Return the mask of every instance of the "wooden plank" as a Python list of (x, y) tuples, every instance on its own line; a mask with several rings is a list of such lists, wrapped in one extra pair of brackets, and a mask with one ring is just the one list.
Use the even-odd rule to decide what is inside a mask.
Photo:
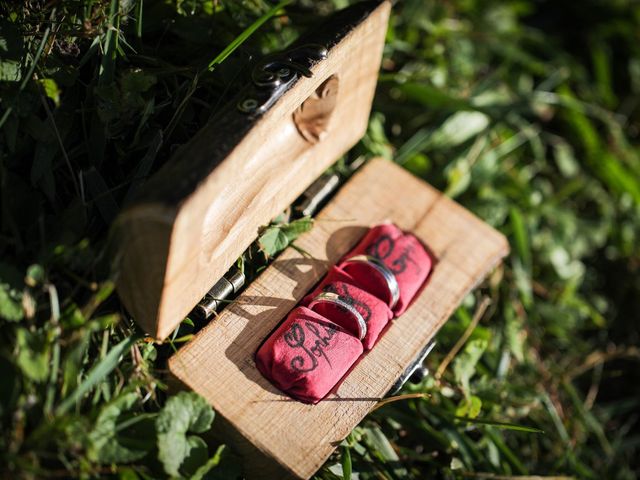
[[(463, 298), (508, 252), (508, 243), (501, 234), (428, 185), (391, 162), (374, 159), (353, 177), (319, 215), (312, 231), (299, 238), (295, 243), (313, 257), (308, 259), (290, 247), (246, 289), (244, 293), (169, 361), (170, 371), (184, 384), (204, 396), (235, 431), (274, 463), (298, 478), (308, 478), (319, 468), (335, 448), (382, 397), (447, 319)], [(272, 386), (256, 369), (253, 356), (260, 343), (338, 259), (353, 247), (369, 227), (387, 219), (419, 236), (435, 255), (437, 262), (425, 288), (411, 307), (391, 324), (376, 346), (361, 359), (334, 393), (316, 405), (306, 405), (290, 399)], [(265, 467), (251, 451), (246, 451), (247, 476), (258, 478)]]
[[(357, 4), (335, 15), (321, 29), (298, 41), (299, 46), (310, 42), (327, 48), (327, 58), (311, 66), (313, 77), (299, 77), (264, 114), (248, 115), (238, 110), (236, 98), (171, 159), (146, 185), (138, 200), (121, 214), (113, 230), (120, 246), (117, 261), (117, 288), (123, 303), (143, 329), (159, 339), (165, 338), (256, 238), (259, 227), (266, 224), (294, 201), (322, 172), (361, 138), (366, 129), (382, 53), (390, 6), (388, 1), (378, 0)], [(246, 98), (255, 86), (241, 93), (239, 98)]]

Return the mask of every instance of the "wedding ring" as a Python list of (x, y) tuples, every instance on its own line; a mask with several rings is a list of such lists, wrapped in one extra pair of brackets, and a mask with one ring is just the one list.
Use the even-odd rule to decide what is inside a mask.
[(338, 294), (331, 292), (323, 292), (317, 296), (309, 303), (308, 308), (312, 310), (314, 306), (320, 303), (331, 303), (349, 312), (356, 321), (358, 328), (358, 336), (361, 341), (367, 334), (367, 326), (363, 317), (355, 307), (342, 299)]
[(365, 255), (356, 255), (345, 260), (344, 263), (360, 263), (369, 265), (381, 275), (385, 281), (391, 298), (389, 308), (393, 309), (400, 297), (400, 289), (396, 278), (392, 271), (379, 259), (373, 256)]

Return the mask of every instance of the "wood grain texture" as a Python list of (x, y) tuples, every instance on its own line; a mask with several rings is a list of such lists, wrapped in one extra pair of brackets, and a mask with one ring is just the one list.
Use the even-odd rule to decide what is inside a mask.
[[(264, 458), (272, 458), (271, 467), (277, 466), (295, 477), (308, 478), (319, 468), (335, 448), (383, 396), (455, 309), (463, 298), (508, 252), (508, 243), (502, 235), (442, 194), (391, 162), (375, 160), (369, 163), (350, 180), (318, 216), (313, 230), (297, 239), (296, 244), (313, 258), (304, 257), (290, 247), (246, 289), (244, 293), (169, 361), (170, 370), (180, 381), (206, 398), (243, 441), (236, 446), (246, 454), (245, 462), (248, 478), (269, 478), (261, 475), (265, 471)], [(333, 264), (356, 244), (369, 227), (389, 219), (419, 237), (436, 257), (436, 264), (426, 286), (412, 306), (385, 331), (378, 344), (359, 361), (333, 394), (316, 405), (308, 405), (292, 400), (273, 387), (257, 370), (253, 359), (256, 349), (292, 308), (322, 277)], [(258, 455), (242, 447), (248, 443), (262, 454)]]
[[(187, 144), (180, 148), (166, 166), (146, 185), (138, 200), (121, 214), (114, 227), (114, 236), (120, 245), (116, 268), (118, 292), (124, 304), (135, 319), (147, 332), (159, 339), (165, 339), (209, 289), (228, 269), (257, 236), (259, 227), (266, 224), (294, 201), (321, 173), (360, 139), (366, 129), (381, 59), (390, 6), (389, 2), (377, 0), (358, 4), (337, 14), (319, 31), (304, 38), (301, 42), (318, 43), (328, 48), (328, 58), (313, 64), (311, 78), (300, 77), (265, 114), (253, 116), (237, 111), (235, 99)], [(319, 122), (318, 141), (311, 141), (301, 134), (294, 121), (294, 113), (307, 98), (317, 96), (317, 88), (332, 76), (336, 76), (331, 95), (325, 95), (327, 102), (336, 102), (329, 117), (309, 120)]]

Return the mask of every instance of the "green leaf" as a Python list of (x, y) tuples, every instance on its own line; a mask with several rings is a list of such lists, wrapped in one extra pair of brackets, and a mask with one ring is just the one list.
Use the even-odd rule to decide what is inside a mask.
[(133, 468), (124, 467), (119, 469), (119, 477), (118, 475), (119, 480), (139, 480), (140, 478), (136, 472)]
[(597, 177), (612, 191), (620, 195), (630, 195), (636, 203), (640, 205), (640, 181), (622, 161), (618, 152), (613, 153), (605, 148), (605, 144), (599, 133), (598, 129), (592, 120), (586, 115), (582, 106), (568, 87), (560, 88), (562, 94), (561, 99), (566, 107), (563, 111), (563, 115), (566, 120), (567, 125), (571, 127), (576, 138), (582, 145), (585, 151), (585, 158), (586, 162)]
[(368, 445), (379, 458), (388, 461), (397, 461), (400, 459), (388, 439), (379, 427), (375, 426), (364, 427), (363, 430), (364, 435), (363, 438), (364, 442)]
[(222, 454), (226, 451), (227, 447), (224, 445), (220, 445), (213, 456), (198, 468), (198, 470), (191, 476), (191, 480), (201, 480), (213, 469), (219, 465), (222, 459)]
[(91, 317), (97, 308), (110, 297), (113, 292), (115, 288), (115, 284), (111, 281), (105, 281), (99, 285), (98, 289), (95, 293), (89, 300), (85, 306), (82, 310), (82, 315), (86, 318)]
[(108, 15), (110, 28), (106, 29), (103, 42), (103, 54), (101, 60), (100, 68), (98, 74), (98, 86), (109, 85), (113, 80), (116, 63), (119, 32), (117, 27), (119, 23), (119, 0), (111, 0)]
[(42, 87), (46, 96), (53, 101), (56, 106), (59, 106), (60, 102), (60, 96), (61, 92), (55, 80), (50, 78), (45, 78), (43, 79), (39, 79), (38, 81)]
[[(389, 160), (393, 160), (393, 149), (385, 132), (385, 116), (379, 112), (373, 112), (370, 118), (366, 134), (362, 139), (363, 144), (373, 156), (379, 156)], [(399, 161), (397, 157), (395, 161)]]
[(17, 322), (23, 319), (24, 315), (21, 299), (21, 295), (15, 290), (10, 288), (9, 285), (2, 283), (0, 286), (0, 317), (8, 321)]
[(453, 457), (451, 460), (449, 468), (452, 470), (460, 470), (464, 468), (464, 463), (461, 459), (457, 457)]
[[(515, 453), (507, 446), (502, 437), (500, 432), (494, 431), (492, 427), (490, 426), (484, 430), (488, 438), (509, 462), (517, 472), (525, 476), (528, 472), (526, 468)], [(471, 423), (480, 423), (480, 421), (476, 419), (471, 421)], [(508, 424), (502, 424), (503, 428)]]
[(596, 80), (596, 84), (600, 96), (608, 108), (615, 108), (618, 101), (616, 97), (614, 88), (612, 84), (612, 68), (613, 54), (605, 43), (594, 43), (590, 48)]
[(182, 474), (191, 479), (193, 475), (200, 467), (205, 465), (209, 459), (208, 450), (207, 445), (203, 439), (197, 436), (189, 436), (186, 438), (188, 446), (188, 454), (184, 459), (180, 466), (180, 470)]
[(553, 145), (554, 157), (558, 168), (561, 174), (566, 178), (573, 178), (580, 172), (580, 166), (575, 157), (575, 152), (571, 145), (565, 142), (559, 142)]
[(33, 287), (43, 283), (45, 279), (45, 273), (44, 269), (41, 265), (37, 264), (33, 264), (28, 267), (27, 272), (25, 278), (25, 282), (28, 286)]
[(311, 230), (313, 226), (313, 220), (308, 217), (304, 217), (284, 225), (281, 227), (290, 243), (296, 240), (301, 234)]
[(453, 108), (461, 110), (468, 109), (471, 104), (467, 101), (452, 97), (444, 89), (439, 89), (430, 85), (422, 83), (407, 83), (400, 85), (399, 89), (411, 100), (416, 101), (429, 108)]
[(524, 362), (524, 354), (526, 331), (523, 327), (523, 323), (517, 314), (512, 304), (508, 303), (505, 305), (503, 314), (505, 321), (505, 325), (504, 332), (507, 346), (511, 352), (519, 362)]
[(20, 328), (16, 330), (17, 364), (25, 375), (32, 380), (36, 382), (42, 382), (48, 378), (50, 349), (45, 334), (37, 332), (31, 332), (25, 328)]
[(393, 469), (394, 475), (398, 478), (406, 478), (408, 472), (400, 462), (400, 458), (387, 437), (381, 429), (374, 425), (363, 428), (363, 441), (367, 446), (372, 455), (376, 457), (384, 463), (388, 463)]
[(105, 464), (112, 463), (125, 463), (134, 461), (143, 457), (153, 446), (153, 442), (148, 442), (148, 448), (144, 448), (137, 444), (132, 447), (124, 443), (118, 433), (117, 426), (124, 414), (137, 404), (139, 399), (138, 395), (132, 391), (120, 396), (103, 406), (93, 428), (88, 437), (89, 441), (88, 456), (91, 461)]
[(489, 126), (489, 117), (481, 112), (473, 111), (460, 111), (447, 118), (439, 127), (434, 129), (422, 128), (415, 133), (399, 148), (395, 157), (395, 161), (400, 164), (404, 164), (413, 155), (417, 152), (421, 152), (425, 150), (438, 150), (454, 148), (466, 142), (479, 134)]
[(449, 197), (454, 198), (465, 192), (471, 183), (471, 166), (468, 160), (468, 156), (459, 157), (455, 162), (450, 163), (446, 171), (446, 175), (448, 183), (445, 193)]
[(210, 405), (200, 396), (193, 392), (181, 392), (169, 399), (156, 419), (158, 457), (162, 463), (165, 471), (169, 475), (178, 476), (180, 468), (189, 456), (192, 449), (198, 449), (202, 445), (196, 440), (190, 439), (189, 433), (203, 433), (209, 429), (214, 418), (214, 412)]
[(475, 339), (469, 341), (465, 347), (462, 353), (458, 355), (454, 361), (454, 373), (456, 380), (460, 385), (467, 397), (469, 394), (469, 382), (475, 373), (476, 367), (477, 364), (489, 344), (486, 339)]
[(342, 467), (342, 475), (344, 480), (351, 480), (352, 472), (352, 462), (351, 457), (350, 450), (348, 446), (343, 446), (342, 451), (341, 463)]
[(469, 410), (467, 414), (468, 418), (476, 418), (480, 413), (482, 406), (482, 402), (480, 398), (472, 394)]
[(285, 249), (301, 234), (310, 230), (313, 225), (313, 220), (308, 217), (304, 217), (287, 224), (276, 225), (268, 227), (257, 240), (260, 248), (265, 254), (269, 258), (274, 256)]
[(532, 305), (533, 299), (531, 276), (528, 270), (523, 265), (520, 258), (512, 258), (512, 272), (514, 276), (515, 285), (520, 293), (524, 306), (528, 308)]
[(418, 152), (408, 157), (408, 159), (404, 162), (403, 166), (408, 170), (415, 175), (419, 177), (425, 177), (431, 168), (431, 162), (428, 156), (422, 153)]
[(279, 226), (273, 226), (266, 229), (259, 238), (258, 241), (260, 248), (268, 258), (272, 257), (287, 247), (289, 243), (289, 241), (286, 235)]
[(453, 97), (444, 90), (425, 83), (406, 83), (399, 86), (401, 92), (405, 94), (409, 99), (419, 103), (429, 108), (446, 108), (458, 110), (468, 110), (472, 105), (466, 100)]
[(259, 28), (267, 21), (278, 13), (281, 9), (290, 4), (292, 0), (283, 0), (264, 14), (248, 27), (230, 43), (208, 64), (208, 69), (212, 70), (219, 64), (220, 64), (240, 46)]
[(470, 395), (469, 397), (464, 397), (456, 410), (456, 417), (463, 417), (472, 419), (476, 418), (479, 414), (482, 406), (482, 402), (480, 398), (474, 395)]
[(484, 419), (463, 417), (455, 416), (454, 418), (458, 421), (474, 424), (485, 425), (496, 427), (500, 429), (512, 430), (517, 431), (531, 433), (544, 433), (544, 431), (538, 428), (519, 425), (511, 423), (500, 422), (489, 420)]
[(22, 37), (18, 28), (11, 22), (4, 19), (0, 19), (0, 81), (7, 81), (16, 82), (22, 79), (21, 64), (24, 46)]
[(510, 210), (510, 218), (512, 231), (515, 242), (516, 250), (525, 267), (530, 271), (532, 263), (528, 230), (527, 230), (524, 218), (521, 211), (516, 207), (512, 207)]
[(432, 132), (430, 136), (426, 147), (433, 150), (451, 148), (460, 145), (474, 137), (484, 130), (489, 124), (489, 117), (483, 113), (474, 111), (461, 111), (452, 115), (443, 122), (441, 126)]
[(60, 404), (56, 410), (56, 414), (60, 415), (67, 412), (72, 406), (116, 368), (120, 362), (120, 358), (140, 337), (140, 335), (133, 335), (126, 338), (112, 348), (89, 372), (86, 377), (78, 387)]

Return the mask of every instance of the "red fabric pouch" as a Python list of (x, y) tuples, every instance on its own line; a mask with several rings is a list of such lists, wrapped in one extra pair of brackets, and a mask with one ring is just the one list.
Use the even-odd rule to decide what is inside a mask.
[[(369, 350), (373, 347), (381, 333), (392, 318), (393, 314), (386, 303), (375, 296), (356, 286), (353, 278), (339, 268), (334, 266), (329, 271), (321, 283), (308, 295), (302, 300), (302, 305), (308, 305), (318, 295), (323, 292), (331, 292), (337, 294), (341, 300), (355, 308), (362, 316), (367, 326), (367, 332), (362, 342), (365, 349)], [(355, 335), (357, 330), (351, 315), (340, 307), (329, 303), (319, 303), (314, 306), (313, 310), (336, 323)]]
[(323, 398), (334, 388), (363, 352), (362, 342), (335, 323), (312, 311), (305, 307), (296, 307), (287, 318), (266, 340), (257, 351), (255, 359), (258, 370), (279, 389), (302, 402), (315, 404)]
[(344, 260), (357, 255), (366, 255), (378, 258), (395, 275), (400, 291), (399, 299), (392, 310), (396, 317), (401, 315), (408, 307), (416, 294), (422, 286), (430, 273), (432, 264), (431, 258), (422, 244), (414, 235), (405, 233), (393, 224), (382, 224), (372, 228), (363, 239), (341, 262), (338, 266), (340, 270), (353, 279), (354, 284), (388, 303), (391, 301), (388, 287), (386, 283), (380, 276), (373, 273), (370, 266), (362, 263), (349, 263)]

